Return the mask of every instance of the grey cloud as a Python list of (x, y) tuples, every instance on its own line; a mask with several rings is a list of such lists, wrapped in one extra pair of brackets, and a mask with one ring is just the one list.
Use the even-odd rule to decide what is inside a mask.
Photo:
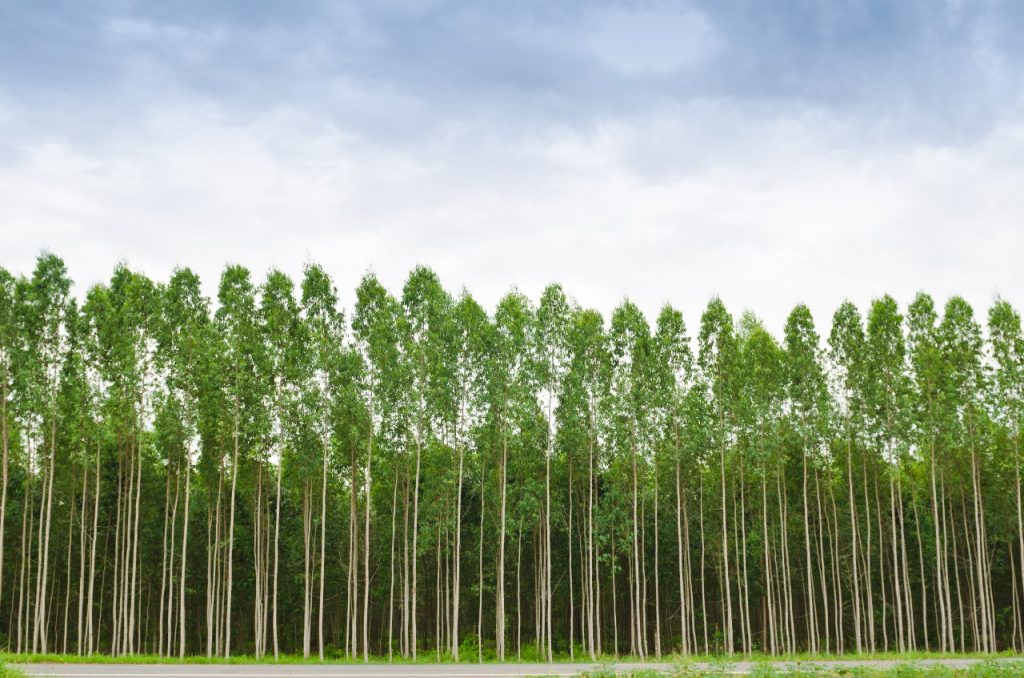
[[(923, 0), (894, 3), (880, 0), (835, 3), (728, 0), (682, 4), (663, 2), (356, 2), (198, 2), (152, 3), (46, 0), (29, 4), (8, 3), (0, 11), (0, 82), (6, 95), (43, 111), (42, 123), (71, 129), (127, 111), (164, 106), (167, 98), (205, 99), (242, 118), (280, 105), (301, 108), (368, 135), (404, 143), (453, 119), (474, 118), (585, 126), (604, 119), (645, 114), (652, 108), (717, 98), (745, 107), (828, 108), (869, 120), (882, 136), (921, 135), (949, 141), (983, 132), (1004, 117), (1022, 93), (1022, 59), (1015, 40), (1024, 26), (1024, 10), (1014, 3), (968, 2), (944, 5)], [(365, 96), (379, 107), (368, 112), (352, 100)], [(88, 121), (66, 120), (79, 113)]]

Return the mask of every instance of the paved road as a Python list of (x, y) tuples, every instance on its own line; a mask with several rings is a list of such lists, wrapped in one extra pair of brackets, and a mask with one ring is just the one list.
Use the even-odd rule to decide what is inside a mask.
[[(108, 676), (119, 678), (225, 678), (245, 676), (255, 678), (380, 678), (387, 676), (394, 678), (431, 678), (441, 676), (453, 676), (461, 678), (518, 678), (526, 676), (576, 676), (587, 671), (615, 669), (618, 673), (641, 669), (671, 672), (677, 665), (660, 663), (631, 664), (627, 663), (611, 664), (566, 663), (546, 664), (413, 664), (327, 665), (280, 665), (258, 664), (249, 665), (185, 664), (52, 664), (11, 664), (28, 675), (73, 678)], [(949, 668), (967, 668), (983, 660), (966, 659), (937, 659), (906, 662), (899, 660), (844, 660), (801, 662), (773, 662), (769, 664), (777, 671), (817, 668), (825, 669), (858, 668), (889, 669), (909, 663), (919, 667), (942, 666)], [(723, 675), (746, 675), (765, 663), (737, 662), (725, 664), (695, 662), (687, 665), (692, 671), (716, 669)], [(1018, 662), (1022, 660), (999, 658), (997, 662)]]

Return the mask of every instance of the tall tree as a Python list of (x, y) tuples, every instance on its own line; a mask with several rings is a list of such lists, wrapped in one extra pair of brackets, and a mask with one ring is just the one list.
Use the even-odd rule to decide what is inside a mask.
[(4, 551), (11, 448), (11, 414), (10, 400), (14, 385), (14, 358), (20, 336), (16, 323), (15, 308), (16, 283), (14, 278), (6, 269), (0, 268), (0, 455), (0, 480), (2, 484), (0, 491), (0, 606), (2, 608), (4, 584)]
[[(353, 400), (359, 398), (353, 387), (362, 370), (357, 357), (344, 342), (345, 318), (338, 306), (337, 291), (329, 276), (320, 266), (313, 264), (306, 267), (302, 284), (302, 307), (308, 339), (308, 356), (304, 364), (303, 377), (307, 384), (304, 390), (309, 399), (305, 408), (305, 419), (318, 444), (312, 446), (319, 451), (320, 499), (319, 524), (319, 587), (317, 617), (317, 643), (320, 660), (324, 659), (325, 645), (324, 616), (327, 554), (326, 546), (328, 473), (331, 460), (332, 438), (337, 438), (335, 431), (343, 426), (337, 419), (352, 420)], [(310, 653), (313, 587), (312, 526), (311, 469), (307, 459), (304, 488), (304, 532), (306, 539), (304, 543), (303, 654), (308, 657)]]
[(413, 476), (413, 507), (411, 557), (411, 596), (407, 603), (411, 654), (413, 658), (417, 657), (418, 641), (417, 630), (420, 490), (421, 482), (421, 465), (424, 447), (433, 439), (432, 420), (438, 410), (439, 386), (445, 382), (439, 378), (443, 356), (445, 322), (448, 316), (451, 300), (434, 272), (424, 267), (417, 267), (410, 275), (403, 289), (402, 349), (409, 374), (409, 385), (406, 395), (411, 421), (409, 428), (415, 453)]
[(986, 378), (982, 368), (982, 343), (981, 330), (969, 305), (961, 297), (952, 297), (947, 304), (939, 330), (946, 377), (944, 392), (955, 425), (949, 433), (951, 437), (950, 454), (965, 461), (969, 469), (968, 475), (970, 508), (965, 510), (964, 519), (969, 517), (973, 534), (964, 533), (974, 582), (971, 591), (975, 646), (978, 651), (991, 652), (996, 646), (994, 634), (995, 616), (991, 577), (991, 562), (988, 550), (982, 470), (986, 460), (983, 439), (986, 416), (980, 399), (987, 389)]
[(78, 303), (61, 260), (44, 254), (29, 277), (0, 272), (0, 633), (10, 650), (229, 655), (233, 651), (320, 654), (415, 656), (430, 646), (440, 656), (502, 659), (630, 652), (639, 656), (702, 652), (990, 651), (1024, 647), (1024, 505), (1020, 480), (1024, 353), (1020, 316), (1007, 301), (996, 300), (984, 329), (965, 300), (954, 296), (942, 309), (922, 293), (905, 310), (886, 296), (862, 310), (845, 301), (834, 314), (825, 351), (807, 307), (797, 305), (777, 337), (750, 311), (734, 319), (718, 299), (702, 315), (694, 361), (681, 312), (665, 306), (652, 329), (639, 307), (624, 301), (606, 322), (552, 285), (535, 301), (512, 291), (489, 312), (466, 291), (452, 298), (429, 268), (415, 269), (397, 299), (371, 274), (358, 287), (350, 336), (335, 287), (322, 267), (306, 266), (300, 298), (287, 276), (274, 270), (257, 289), (244, 267), (228, 266), (212, 303), (195, 273), (181, 268), (161, 284), (121, 264)]
[(221, 370), (230, 431), (230, 458), (228, 465), (230, 476), (230, 489), (228, 497), (227, 541), (223, 548), (225, 560), (223, 608), (218, 611), (220, 633), (223, 637), (223, 655), (230, 658), (232, 630), (235, 624), (233, 617), (234, 570), (236, 499), (239, 470), (244, 458), (243, 453), (261, 450), (264, 433), (269, 423), (264, 413), (263, 384), (259, 377), (265, 359), (258, 321), (255, 290), (248, 271), (239, 265), (227, 266), (221, 278), (218, 295), (220, 305), (215, 316), (221, 337)]
[[(184, 476), (181, 540), (177, 600), (171, 595), (169, 605), (178, 604), (178, 657), (184, 657), (186, 653), (186, 595), (188, 540), (193, 463), (199, 449), (199, 409), (209, 383), (203, 378), (210, 357), (207, 353), (211, 329), (209, 301), (202, 295), (199, 277), (189, 269), (178, 269), (172, 276), (165, 293), (160, 339), (160, 348), (165, 372), (167, 396), (172, 400), (181, 419), (180, 423), (185, 444), (175, 470), (177, 479)], [(172, 630), (168, 628), (169, 639), (167, 649), (170, 654)]]
[[(808, 471), (809, 461), (817, 477), (816, 466), (827, 416), (826, 384), (819, 354), (819, 340), (809, 309), (804, 305), (798, 305), (788, 317), (785, 329), (787, 396), (800, 444), (802, 465), (802, 513), (804, 530), (806, 603), (808, 614), (808, 639), (810, 652), (817, 652), (819, 648), (819, 609), (816, 601), (815, 574), (812, 565), (812, 538), (810, 523), (811, 515), (816, 512), (811, 504), (808, 489)], [(825, 599), (820, 611), (824, 616), (824, 629), (827, 641), (829, 625), (828, 590), (823, 584), (819, 592)], [(817, 556), (823, 559), (824, 553)]]
[(552, 573), (553, 569), (551, 523), (551, 466), (557, 430), (554, 414), (556, 410), (566, 363), (569, 304), (562, 288), (557, 285), (550, 285), (543, 291), (536, 314), (534, 357), (536, 361), (538, 391), (548, 430), (545, 454), (545, 490), (542, 550), (543, 583), (541, 592), (542, 614), (542, 631), (541, 636), (545, 656), (548, 661), (553, 660), (552, 595)]
[(1022, 504), (1021, 473), (1021, 436), (1024, 423), (1024, 334), (1022, 334), (1020, 314), (1005, 300), (997, 300), (988, 313), (989, 338), (995, 363), (995, 372), (991, 381), (993, 389), (993, 410), (995, 417), (1003, 426), (1009, 440), (1009, 449), (1014, 482), (1013, 486), (1018, 560), (1016, 568), (1020, 581), (1020, 592), (1024, 594), (1024, 559), (1024, 535), (1024, 508)]
[(715, 298), (710, 303), (702, 316), (698, 342), (699, 346), (698, 361), (702, 374), (702, 382), (713, 408), (714, 424), (714, 444), (719, 454), (722, 551), (722, 574), (720, 581), (724, 602), (723, 629), (726, 654), (731, 654), (735, 651), (731, 585), (733, 577), (729, 562), (729, 527), (727, 506), (726, 459), (730, 440), (735, 403), (735, 369), (737, 357), (737, 350), (732, 318), (719, 298)]
[[(534, 316), (528, 300), (521, 293), (511, 293), (502, 298), (496, 308), (494, 321), (495, 329), (488, 368), (489, 411), (500, 447), (498, 467), (499, 483), (499, 522), (496, 567), (496, 649), (499, 660), (505, 660), (506, 652), (506, 536), (510, 531), (508, 527), (508, 483), (509, 455), (517, 449), (516, 442), (526, 439), (530, 420), (534, 411), (531, 360), (528, 343)], [(517, 619), (521, 619), (521, 609), (517, 602), (516, 611)], [(518, 639), (520, 633), (521, 621), (516, 627)], [(517, 642), (517, 656), (520, 649)]]

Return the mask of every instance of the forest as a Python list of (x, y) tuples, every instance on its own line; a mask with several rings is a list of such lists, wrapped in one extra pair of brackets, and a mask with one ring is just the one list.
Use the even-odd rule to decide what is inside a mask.
[(960, 296), (938, 302), (922, 292), (905, 306), (884, 295), (863, 308), (844, 301), (820, 333), (806, 305), (796, 305), (776, 338), (751, 311), (734, 316), (717, 297), (691, 322), (667, 304), (652, 322), (629, 300), (602, 317), (552, 284), (535, 300), (513, 289), (488, 311), (466, 291), (450, 293), (431, 269), (417, 266), (394, 293), (367, 273), (346, 311), (326, 270), (310, 263), (298, 281), (275, 269), (259, 281), (242, 265), (225, 266), (212, 300), (193, 271), (178, 267), (165, 283), (118, 264), (108, 282), (76, 293), (63, 260), (43, 252), (31, 274), (0, 270), (0, 648), (10, 652), (132, 655), (497, 660), (752, 653), (987, 652), (1024, 649), (1024, 526), (1021, 491), (1021, 431), (1024, 420), (1024, 342), (1020, 315), (1006, 300), (995, 299), (983, 318)]

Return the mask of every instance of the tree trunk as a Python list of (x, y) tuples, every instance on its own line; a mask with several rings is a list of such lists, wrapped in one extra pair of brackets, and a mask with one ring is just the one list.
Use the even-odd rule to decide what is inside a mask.
[(170, 510), (170, 473), (165, 473), (165, 482), (164, 520), (162, 533), (161, 564), (161, 579), (160, 598), (158, 614), (158, 655), (164, 656), (164, 609), (166, 592), (168, 565), (167, 565), (169, 516)]
[(498, 660), (505, 661), (505, 586), (504, 573), (505, 565), (506, 509), (506, 479), (507, 457), (507, 437), (503, 430), (502, 437), (502, 448), (500, 468), (500, 523), (498, 539), (499, 543), (498, 550), (496, 593), (497, 598), (496, 605), (496, 640)]
[[(682, 530), (682, 499), (680, 481), (680, 464), (677, 459), (675, 466), (676, 514), (677, 558), (680, 613), (681, 643), (681, 654), (686, 655), (690, 654), (688, 644), (687, 614), (686, 589), (684, 584), (684, 546)], [(688, 543), (685, 548), (689, 549)]]
[(231, 636), (231, 619), (233, 579), (233, 554), (236, 494), (239, 450), (239, 415), (236, 402), (234, 422), (234, 431), (231, 490), (230, 497), (229, 523), (227, 551), (227, 562), (225, 583), (226, 587), (226, 603), (224, 609), (224, 658), (230, 658)]
[(93, 604), (95, 588), (96, 556), (97, 552), (99, 507), (99, 500), (101, 488), (100, 457), (99, 441), (97, 441), (94, 488), (93, 521), (91, 535), (90, 550), (89, 581), (88, 585), (86, 638), (87, 653), (91, 654), (95, 649)]
[(551, 473), (551, 458), (553, 451), (554, 426), (552, 418), (552, 399), (549, 394), (548, 403), (548, 435), (547, 448), (545, 456), (545, 486), (544, 537), (545, 541), (544, 550), (544, 572), (545, 576), (543, 596), (545, 616), (544, 625), (546, 632), (546, 658), (548, 662), (553, 661), (552, 644), (552, 620), (551, 587), (552, 564), (551, 557), (551, 497), (550, 493)]
[(395, 547), (397, 504), (398, 473), (396, 468), (393, 490), (392, 515), (391, 527), (390, 558), (389, 564), (390, 568), (389, 597), (388, 634), (388, 661), (391, 662), (393, 658), (393, 628), (394, 606), (395, 570)]
[(415, 473), (414, 488), (412, 543), (411, 565), (412, 569), (411, 590), (411, 608), (410, 612), (411, 626), (411, 650), (413, 659), (417, 659), (417, 571), (418, 549), (418, 520), (421, 449), (420, 439), (417, 435), (416, 444)]
[(658, 520), (659, 506), (659, 483), (657, 457), (655, 455), (654, 466), (654, 497), (653, 516), (654, 568), (655, 618), (655, 656), (660, 660), (662, 655), (661, 640), (661, 628), (660, 621), (661, 617), (660, 604), (659, 552), (659, 524)]
[[(7, 406), (7, 376), (5, 372), (0, 388), (0, 451), (3, 455), (0, 459), (0, 481), (2, 485), (0, 489), (0, 603), (2, 603), (2, 596), (4, 585), (3, 571), (4, 563), (4, 556), (6, 508), (9, 474), (9, 440)], [(1018, 500), (1019, 498), (1019, 482), (1018, 484)]]
[(281, 498), (281, 485), (283, 473), (283, 445), (276, 476), (275, 519), (273, 585), (272, 616), (272, 631), (274, 656), (276, 662), (279, 658), (278, 621), (278, 590), (279, 568), (279, 545)]
[[(78, 590), (78, 601), (75, 648), (78, 655), (82, 655), (83, 651), (84, 615), (85, 610), (84, 605), (86, 570), (87, 532), (86, 528), (87, 508), (89, 466), (87, 458), (83, 464), (82, 495), (79, 523), (79, 567)], [(0, 579), (0, 588), (2, 588), (2, 579)], [(91, 613), (91, 606), (88, 611)]]
[(807, 461), (807, 449), (806, 441), (803, 447), (802, 464), (802, 498), (804, 533), (806, 565), (806, 581), (808, 624), (808, 648), (811, 653), (816, 653), (818, 645), (817, 640), (816, 613), (813, 578), (813, 571), (811, 561), (810, 537), (807, 482), (808, 482)]
[[(725, 464), (725, 449), (724, 441), (720, 447), (721, 496), (722, 536), (723, 544), (724, 574), (721, 585), (723, 589), (726, 610), (725, 621), (725, 633), (726, 653), (731, 656), (734, 651), (733, 631), (730, 578), (728, 537), (728, 531)], [(722, 426), (724, 436), (724, 422)]]
[(191, 444), (186, 450), (186, 456), (184, 465), (185, 481), (185, 499), (183, 515), (180, 576), (179, 589), (179, 642), (178, 653), (179, 659), (183, 659), (186, 652), (186, 613), (185, 598), (186, 588), (188, 533), (190, 514), (190, 484)]
[[(478, 563), (478, 585), (479, 589), (477, 631), (478, 662), (482, 663), (482, 647), (483, 643), (482, 633), (484, 585), (483, 577), (484, 537), (485, 505), (485, 464), (481, 459), (480, 502), (480, 523)], [(454, 605), (454, 610), (456, 621), (458, 617), (458, 606)], [(457, 647), (458, 641), (457, 632), (453, 642)], [(461, 524), (461, 510), (458, 517)], [(456, 585), (456, 594), (458, 589)]]
[(847, 442), (847, 472), (850, 513), (852, 560), (853, 582), (853, 607), (856, 650), (859, 655), (863, 651), (862, 638), (860, 579), (858, 571), (858, 549), (859, 541), (857, 525), (856, 504), (854, 493), (852, 462), (852, 442), (848, 437)]
[(451, 622), (452, 631), (450, 648), (454, 661), (459, 661), (459, 648), (458, 629), (460, 601), (461, 553), (462, 492), (464, 465), (464, 451), (462, 445), (458, 441), (458, 427), (456, 423), (456, 442), (458, 462), (458, 469), (456, 493), (455, 538), (453, 559), (454, 559), (452, 595)]
[(372, 398), (371, 401), (371, 429), (364, 475), (364, 499), (365, 509), (364, 532), (364, 577), (362, 633), (363, 653), (364, 662), (369, 662), (369, 592), (371, 572), (370, 567), (370, 526), (372, 499), (371, 492), (371, 484), (372, 480), (371, 469), (374, 441), (372, 415)]
[(319, 597), (318, 602), (318, 640), (319, 657), (322, 662), (324, 658), (324, 633), (323, 629), (324, 601), (325, 565), (326, 557), (326, 509), (328, 454), (328, 443), (329, 437), (325, 426), (323, 442), (323, 453), (320, 524), (321, 532), (320, 555)]

